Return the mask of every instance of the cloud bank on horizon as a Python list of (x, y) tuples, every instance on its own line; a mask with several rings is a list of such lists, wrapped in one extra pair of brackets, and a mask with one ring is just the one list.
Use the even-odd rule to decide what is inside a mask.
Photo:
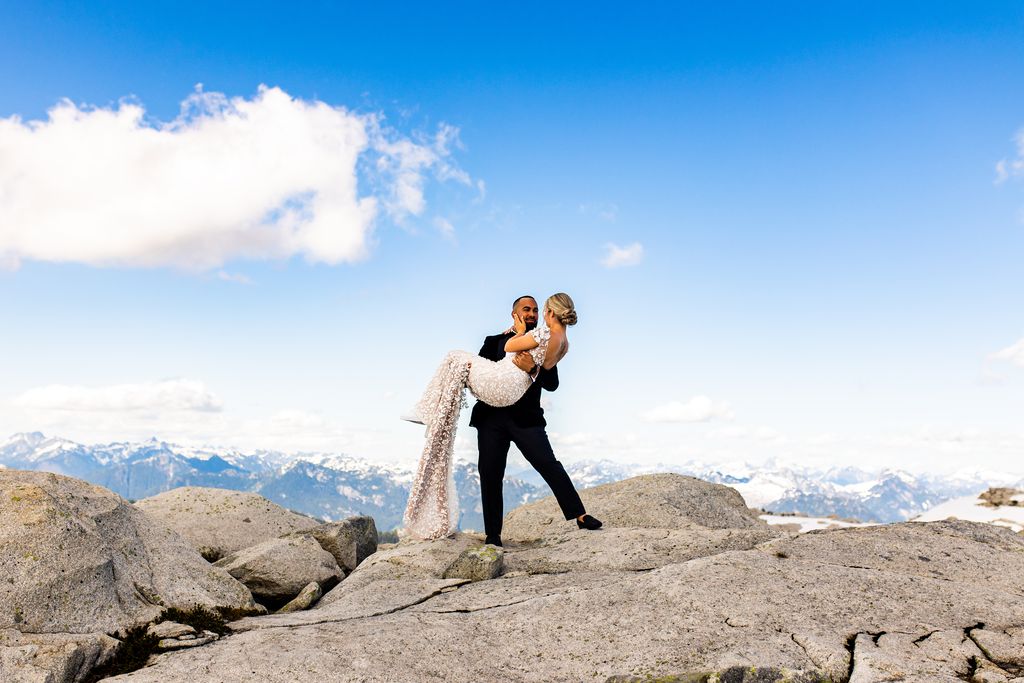
[(22, 121), (17, 115), (0, 120), (0, 260), (5, 269), (16, 269), (22, 260), (81, 263), (96, 266), (150, 267), (171, 266), (195, 271), (216, 268), (233, 259), (282, 259), (298, 255), (313, 263), (337, 264), (365, 259), (372, 245), (373, 231), (382, 213), (397, 221), (425, 210), (424, 185), (428, 177), (470, 185), (472, 180), (450, 160), (458, 130), (442, 124), (432, 139), (414, 140), (384, 126), (379, 115), (354, 113), (343, 107), (294, 98), (280, 88), (261, 86), (252, 98), (229, 97), (198, 88), (182, 102), (180, 115), (169, 123), (150, 120), (142, 104), (126, 100), (113, 107), (79, 106), (65, 99), (50, 110), (46, 120)]
[(709, 396), (699, 395), (692, 398), (685, 402), (675, 401), (656, 407), (640, 416), (647, 422), (681, 423), (694, 422), (705, 422), (713, 420), (731, 420), (734, 416), (733, 410), (727, 402), (712, 400)]
[(49, 385), (28, 390), (13, 400), (11, 405), (21, 408), (49, 411), (105, 412), (117, 413), (142, 410), (157, 411), (185, 411), (218, 412), (223, 409), (223, 402), (200, 381), (187, 379), (174, 379), (148, 383), (121, 384), (95, 387), (71, 385)]

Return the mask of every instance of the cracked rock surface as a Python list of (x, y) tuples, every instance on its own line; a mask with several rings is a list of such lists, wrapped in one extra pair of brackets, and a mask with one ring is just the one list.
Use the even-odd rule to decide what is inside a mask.
[[(482, 545), (482, 539), (465, 533), (431, 542), (403, 543), (375, 552), (310, 611), (234, 621), (235, 633), (203, 647), (159, 656), (152, 666), (110, 680), (161, 683), (168, 680), (281, 681), (322, 679), (336, 681), (449, 681), (626, 680), (663, 677), (698, 681), (715, 672), (722, 679), (778, 680), (783, 671), (792, 680), (873, 681), (1011, 681), (1023, 675), (1018, 659), (1024, 650), (1024, 539), (1005, 529), (963, 522), (914, 523), (814, 532), (796, 537), (778, 537), (719, 487), (659, 474), (654, 482), (643, 476), (632, 494), (628, 485), (583, 492), (589, 509), (607, 524), (600, 532), (549, 530), (504, 545), (504, 574), (489, 580), (444, 579), (445, 570), (466, 550)], [(624, 525), (626, 510), (644, 504), (641, 491), (656, 510), (635, 526)], [(695, 514), (681, 501), (690, 494), (709, 509)], [(682, 482), (676, 495), (668, 490), (673, 482)]]

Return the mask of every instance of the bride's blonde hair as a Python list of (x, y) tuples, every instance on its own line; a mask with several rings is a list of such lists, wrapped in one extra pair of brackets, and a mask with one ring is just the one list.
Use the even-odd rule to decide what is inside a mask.
[(548, 298), (545, 303), (545, 307), (552, 312), (556, 319), (566, 326), (571, 326), (577, 324), (578, 318), (573, 301), (569, 295), (565, 293), (556, 293)]

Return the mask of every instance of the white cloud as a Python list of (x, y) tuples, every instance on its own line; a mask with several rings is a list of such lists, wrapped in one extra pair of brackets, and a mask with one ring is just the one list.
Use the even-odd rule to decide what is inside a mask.
[(605, 244), (606, 255), (601, 262), (606, 268), (617, 268), (638, 265), (642, 260), (644, 251), (642, 246), (639, 242), (635, 242), (627, 246), (620, 247), (612, 243)]
[(1005, 361), (1024, 368), (1024, 337), (1010, 346), (990, 355), (990, 359), (996, 360)]
[(996, 177), (994, 182), (996, 184), (1000, 184), (1004, 182), (1008, 179), (1009, 175), (1007, 168), (1007, 160), (1000, 160), (995, 166)]
[[(305, 257), (308, 261), (335, 264), (366, 258), (381, 206), (394, 219), (420, 214), (425, 208), (423, 189), (427, 175), (471, 185), (470, 178), (450, 162), (450, 148), (458, 143), (458, 129), (444, 125), (433, 138), (415, 141), (383, 126), (379, 115), (362, 115), (319, 101), (293, 98), (279, 88), (261, 86), (251, 99), (197, 91), (183, 102), (180, 116), (169, 122), (153, 122), (139, 103), (124, 101), (113, 107), (82, 107), (65, 99), (49, 111), (47, 120), (23, 121), (16, 116), (0, 120), (0, 264), (9, 269), (26, 260), (140, 267), (169, 266), (203, 270), (217, 267), (230, 260)], [(364, 179), (369, 193), (359, 190)]]
[(692, 398), (685, 402), (674, 401), (655, 408), (641, 415), (641, 418), (649, 422), (704, 422), (718, 419), (729, 420), (733, 418), (733, 412), (728, 403), (713, 400), (706, 396), (700, 395)]
[(434, 218), (433, 223), (435, 227), (446, 240), (453, 241), (455, 240), (455, 229), (451, 222), (442, 217), (439, 216)]
[(1016, 133), (1014, 139), (1017, 149), (1016, 158), (1010, 159), (1003, 159), (996, 163), (995, 168), (996, 176), (995, 183), (1000, 184), (1006, 181), (1009, 177), (1024, 174), (1024, 128)]
[[(732, 426), (718, 428), (708, 433), (708, 436), (712, 438), (745, 439), (760, 441), (777, 441), (784, 438), (782, 434), (777, 430), (773, 428), (765, 426), (741, 425), (730, 425)], [(728, 411), (728, 418), (732, 417), (731, 411)]]
[(596, 434), (585, 432), (577, 432), (567, 434), (551, 433), (551, 442), (556, 446), (560, 448), (587, 447), (594, 447), (601, 443), (601, 439)]
[(223, 281), (246, 285), (251, 285), (254, 283), (250, 278), (243, 274), (235, 273), (230, 273), (220, 269), (217, 274), (218, 279)]
[(184, 411), (217, 412), (223, 409), (223, 402), (199, 381), (184, 379), (173, 379), (159, 382), (92, 387), (55, 384), (31, 389), (14, 399), (12, 403), (19, 408), (48, 411), (122, 412), (129, 411)]
[(594, 215), (601, 220), (608, 222), (615, 222), (618, 215), (618, 206), (613, 203), (598, 203), (594, 204), (580, 204), (578, 208), (579, 213), (585, 215)]
[(174, 382), (89, 388), (83, 387), (42, 387), (0, 404), (0, 432), (38, 431), (90, 443), (157, 438), (186, 445), (214, 444), (253, 450), (344, 452), (389, 458), (391, 452), (416, 455), (423, 441), (395, 449), (388, 435), (360, 426), (348, 425), (314, 410), (286, 409), (263, 415), (255, 414), (242, 415), (224, 408), (222, 401), (205, 389), (202, 382)]
[(290, 433), (296, 431), (324, 428), (327, 424), (322, 415), (299, 410), (290, 409), (279, 411), (271, 417), (269, 423), (272, 433)]

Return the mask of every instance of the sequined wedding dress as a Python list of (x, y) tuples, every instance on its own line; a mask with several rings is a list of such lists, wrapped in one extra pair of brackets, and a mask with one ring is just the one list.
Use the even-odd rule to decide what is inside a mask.
[[(511, 406), (521, 398), (532, 383), (531, 376), (512, 363), (515, 353), (510, 351), (502, 360), (497, 362), (463, 351), (452, 351), (446, 355), (416, 406), (414, 420), (426, 425), (426, 440), (403, 519), (402, 536), (423, 539), (436, 539), (456, 531), (459, 509), (452, 464), (455, 437), (460, 411), (464, 403), (464, 389), (468, 388), (477, 399), (496, 407)], [(546, 326), (539, 326), (530, 333), (539, 345), (529, 352), (537, 365), (544, 364), (550, 333)]]

